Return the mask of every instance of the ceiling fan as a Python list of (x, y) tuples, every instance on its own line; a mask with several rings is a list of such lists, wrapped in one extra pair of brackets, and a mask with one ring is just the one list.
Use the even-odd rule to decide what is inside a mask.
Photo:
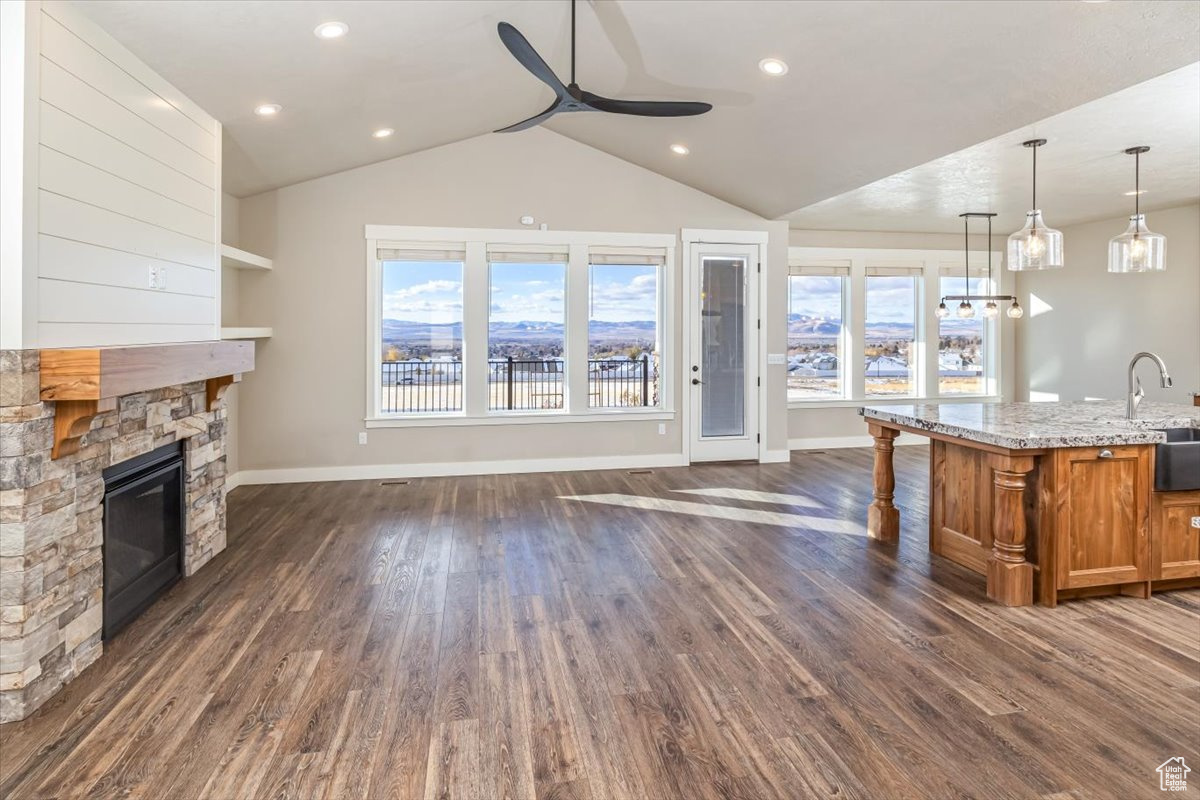
[(660, 117), (675, 117), (699, 115), (711, 110), (712, 105), (704, 102), (678, 101), (633, 101), (606, 98), (581, 89), (575, 81), (575, 0), (571, 2), (571, 82), (565, 86), (519, 31), (511, 24), (502, 21), (498, 25), (498, 33), (501, 40), (513, 56), (530, 72), (549, 86), (556, 93), (555, 101), (541, 113), (494, 132), (510, 132), (522, 130), (538, 125), (558, 113), (570, 112), (597, 111), (639, 116)]

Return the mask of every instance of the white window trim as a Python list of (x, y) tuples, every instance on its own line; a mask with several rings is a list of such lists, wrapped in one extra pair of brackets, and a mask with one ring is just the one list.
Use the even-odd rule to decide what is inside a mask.
[[(865, 377), (860, 370), (853, 370), (843, 378), (843, 398), (805, 399), (788, 399), (788, 409), (835, 408), (856, 408), (867, 405), (926, 403), (987, 402), (1002, 399), (1005, 364), (1002, 359), (1002, 343), (1009, 335), (999, 319), (985, 322), (989, 327), (986, 339), (987, 354), (986, 393), (939, 395), (937, 369), (932, 366), (938, 364), (938, 320), (935, 314), (943, 268), (957, 266), (956, 274), (961, 275), (962, 251), (862, 248), (788, 247), (789, 267), (848, 265), (850, 270), (843, 299), (843, 333), (848, 364), (861, 364), (865, 356), (866, 273), (870, 267), (920, 267), (921, 273), (917, 286), (915, 384), (920, 390), (907, 396), (866, 396)], [(992, 251), (992, 260), (996, 294), (1013, 294), (1013, 278), (1004, 267), (1002, 252)], [(971, 276), (987, 275), (976, 261), (984, 262), (982, 252), (972, 250)]]
[[(412, 427), (658, 420), (675, 419), (675, 344), (674, 329), (677, 237), (673, 234), (430, 227), (369, 224), (365, 226), (367, 281), (366, 407), (364, 419), (366, 427)], [(382, 347), (380, 336), (382, 287), (382, 264), (377, 257), (377, 248), (392, 246), (409, 247), (424, 243), (462, 243), (465, 254), (463, 269), (463, 364), (486, 360), (489, 296), (489, 267), (486, 254), (488, 245), (565, 246), (569, 252), (564, 305), (567, 370), (563, 411), (538, 412), (488, 411), (485, 373), (464, 369), (464, 411), (418, 415), (386, 414), (380, 412)], [(657, 248), (665, 251), (664, 265), (660, 268), (657, 331), (659, 354), (659, 406), (647, 408), (589, 408), (586, 388), (589, 258), (589, 247)], [(583, 371), (573, 364), (583, 357)], [(579, 375), (583, 375), (584, 388), (581, 392)]]
[[(789, 264), (787, 320), (790, 326), (791, 300), (791, 284), (790, 280), (793, 276), (802, 277), (837, 277), (842, 279), (842, 288), (840, 302), (840, 310), (842, 323), (838, 341), (839, 362), (838, 377), (839, 390), (836, 396), (808, 399), (808, 400), (788, 398), (789, 407), (808, 407), (814, 404), (836, 404), (849, 402), (848, 397), (851, 391), (850, 376), (847, 366), (850, 362), (846, 356), (850, 351), (852, 335), (849, 322), (851, 310), (849, 306), (850, 288), (849, 264)], [(785, 342), (785, 360), (787, 356), (787, 343)]]

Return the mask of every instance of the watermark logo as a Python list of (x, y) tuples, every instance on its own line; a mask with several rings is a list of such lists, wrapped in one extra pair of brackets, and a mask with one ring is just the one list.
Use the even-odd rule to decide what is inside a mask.
[(1160, 777), (1160, 790), (1173, 792), (1186, 791), (1187, 787), (1187, 775), (1191, 770), (1186, 765), (1182, 756), (1178, 756), (1169, 759), (1158, 767), (1157, 771)]

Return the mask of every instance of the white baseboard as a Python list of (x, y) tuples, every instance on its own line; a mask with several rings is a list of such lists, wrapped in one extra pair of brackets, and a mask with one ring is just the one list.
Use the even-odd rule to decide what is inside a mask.
[(682, 454), (652, 454), (654, 455), (463, 462), (363, 465), (280, 469), (242, 470), (230, 477), (236, 479), (236, 485), (247, 485), (408, 478), (576, 471), (678, 467), (687, 465)]
[[(847, 448), (872, 447), (874, 442), (870, 435), (861, 435), (857, 436), (833, 437), (817, 437), (794, 439), (790, 439), (788, 443), (790, 450), (837, 449)], [(927, 444), (929, 439), (912, 433), (901, 432), (894, 441), (894, 445), (912, 445)]]
[(225, 480), (224, 491), (227, 494), (245, 483), (244, 478), (244, 472), (239, 471), (227, 475)]
[(790, 461), (790, 449), (785, 450), (767, 450), (758, 463), (785, 463)]

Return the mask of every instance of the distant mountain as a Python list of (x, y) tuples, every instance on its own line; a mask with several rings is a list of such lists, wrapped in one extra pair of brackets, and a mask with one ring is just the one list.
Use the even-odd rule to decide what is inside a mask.
[[(433, 341), (462, 340), (462, 323), (434, 324), (416, 321), (384, 319), (382, 323), (382, 337), (385, 342), (398, 344), (410, 342), (419, 343)], [(541, 321), (520, 321), (516, 322), (493, 322), (489, 324), (489, 335), (494, 339), (502, 341), (530, 342), (554, 340), (562, 340), (564, 327), (561, 323)], [(634, 342), (653, 340), (657, 324), (651, 320), (641, 321), (622, 321), (618, 322), (594, 321), (590, 323), (589, 330), (592, 338), (605, 341)]]
[[(789, 314), (788, 319), (788, 333), (790, 337), (809, 337), (824, 338), (837, 336), (841, 323), (821, 317), (803, 314)], [(898, 339), (913, 338), (913, 327), (910, 323), (892, 322), (872, 322), (865, 325), (867, 337), (871, 339)], [(962, 336), (978, 334), (979, 319), (962, 319), (953, 316), (940, 321), (938, 331), (939, 335)]]

